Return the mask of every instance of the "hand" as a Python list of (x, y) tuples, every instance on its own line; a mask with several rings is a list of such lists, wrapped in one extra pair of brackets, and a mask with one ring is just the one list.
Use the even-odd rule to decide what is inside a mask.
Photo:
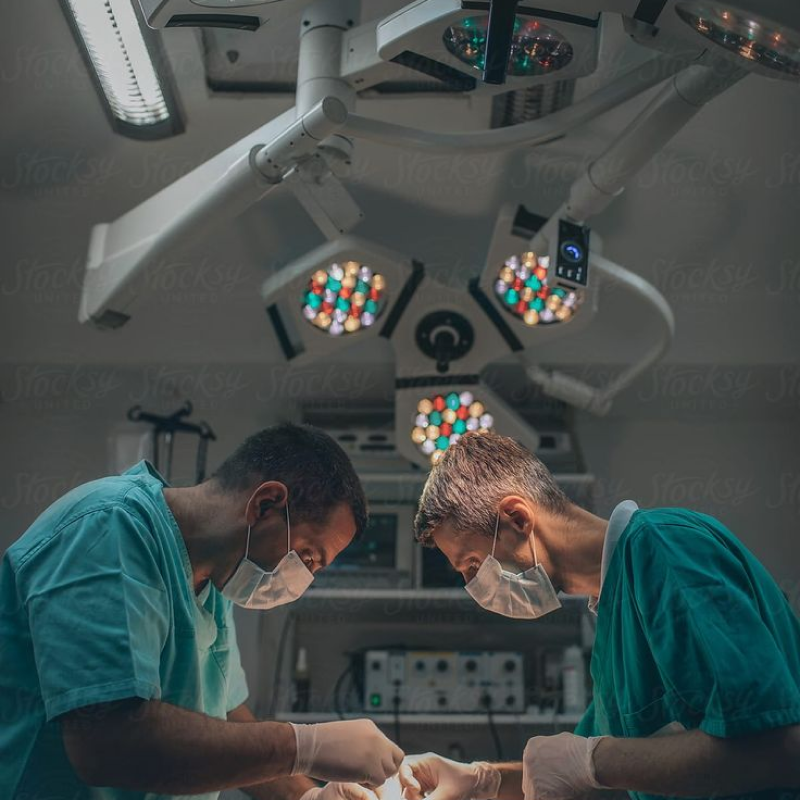
[(426, 754), (407, 757), (400, 767), (399, 776), (406, 800), (422, 800), (427, 794), (427, 800), (489, 800), (495, 797), (500, 788), (501, 776), (496, 768), (485, 762), (461, 763), (430, 753)]
[(528, 742), (523, 754), (523, 776), (522, 783), (525, 800), (569, 800), (590, 796), (593, 789), (605, 789), (597, 780), (593, 758), (594, 751), (602, 737), (585, 738), (568, 733), (562, 733), (557, 735), (532, 737)]
[(360, 719), (308, 725), (291, 724), (295, 734), (297, 748), (293, 774), (301, 774), (319, 780), (341, 782), (354, 782), (373, 788), (380, 786), (389, 778), (396, 774), (404, 756), (403, 751), (379, 731), (372, 720)]
[(314, 787), (309, 789), (301, 796), (299, 800), (378, 800), (375, 793), (356, 783), (347, 783), (331, 782), (322, 787)]

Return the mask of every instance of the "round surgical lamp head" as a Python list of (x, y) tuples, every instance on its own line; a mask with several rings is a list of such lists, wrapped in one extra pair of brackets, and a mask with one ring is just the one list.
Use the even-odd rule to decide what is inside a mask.
[[(573, 59), (573, 49), (570, 43), (553, 28), (538, 20), (516, 15), (506, 74), (516, 77), (526, 77), (546, 75), (566, 67)], [(483, 71), (486, 64), (486, 46), (489, 16), (484, 15), (466, 17), (447, 27), (442, 37), (445, 47), (455, 58), (478, 71)]]
[(411, 440), (425, 456), (429, 457), (432, 464), (436, 464), (451, 444), (455, 444), (466, 432), (485, 432), (493, 429), (494, 420), (481, 401), (470, 391), (450, 391), (423, 397), (418, 403), (411, 433)]
[(276, 341), (286, 359), (295, 363), (327, 360), (342, 352), (342, 347), (387, 336), (412, 295), (424, 272), (421, 264), (370, 241), (351, 236), (344, 236), (320, 245), (275, 272), (262, 285), (262, 296)]
[(534, 252), (525, 252), (508, 258), (498, 272), (494, 287), (494, 292), (505, 311), (529, 327), (540, 325), (554, 325), (570, 321), (579, 310), (583, 298), (581, 292), (561, 287), (551, 287), (548, 280), (549, 256), (538, 257)]
[(743, 11), (726, 4), (691, 0), (677, 3), (675, 10), (680, 19), (700, 34), (727, 51), (735, 54), (755, 64), (785, 75), (796, 77), (800, 76), (800, 32), (786, 28), (754, 11)]
[[(544, 8), (541, 3), (518, 2), (510, 11), (508, 5), (498, 11), (499, 5), (465, 3), (460, 0), (415, 0), (379, 22), (376, 29), (377, 52), (382, 59), (439, 79), (458, 91), (493, 94), (553, 81), (579, 78), (593, 73), (597, 66), (602, 17), (595, 4), (587, 0), (571, 5), (568, 13), (562, 8)], [(492, 12), (496, 25), (491, 25)]]
[(358, 261), (348, 260), (341, 263), (335, 261), (325, 268), (314, 271), (300, 298), (303, 317), (318, 330), (332, 336), (348, 335), (373, 326), (386, 307), (386, 281), (383, 275), (375, 271), (369, 266)]

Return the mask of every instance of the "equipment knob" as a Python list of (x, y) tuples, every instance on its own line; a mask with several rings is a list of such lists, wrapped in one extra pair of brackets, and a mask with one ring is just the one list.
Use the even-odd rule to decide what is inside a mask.
[(516, 661), (508, 659), (504, 664), (504, 668), (506, 672), (511, 672), (515, 671), (516, 667)]
[(441, 658), (437, 663), (437, 670), (440, 672), (446, 672), (449, 667), (449, 662)]

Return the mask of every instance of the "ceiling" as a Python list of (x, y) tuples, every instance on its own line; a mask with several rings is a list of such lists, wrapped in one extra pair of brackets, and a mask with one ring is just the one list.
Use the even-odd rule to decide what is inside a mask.
[[(86, 245), (92, 223), (109, 221), (292, 104), (290, 97), (212, 96), (205, 86), (199, 35), (193, 30), (168, 30), (163, 35), (188, 120), (186, 134), (163, 142), (135, 142), (112, 134), (66, 24), (50, 0), (5, 0), (0, 42), (0, 101), (6, 112), (0, 132), (0, 220), (4, 259), (0, 288), (5, 346), (0, 357), (5, 362), (149, 363), (155, 357), (164, 362), (278, 363), (281, 359), (258, 296), (264, 278), (323, 239), (292, 195), (280, 188), (234, 223), (196, 241), (150, 280), (150, 290), (136, 308), (132, 321), (120, 331), (103, 333), (77, 324), (77, 309)], [(800, 93), (797, 84), (748, 77), (707, 108), (644, 170), (612, 208), (594, 221), (606, 254), (655, 283), (673, 303), (678, 337), (667, 359), (673, 363), (776, 364), (796, 362), (800, 328)], [(511, 199), (545, 215), (556, 208), (580, 166), (601, 149), (646, 100), (641, 98), (553, 144), (505, 155), (434, 157), (358, 142), (349, 188), (368, 216), (354, 232), (414, 256), (447, 281), (464, 281), (480, 268), (497, 207)], [(617, 363), (637, 350), (650, 322), (618, 291), (602, 298), (601, 312), (585, 336), (550, 347), (541, 360), (568, 363)], [(476, 130), (488, 126), (490, 101), (440, 97), (363, 100), (357, 112), (392, 121), (440, 130)], [(613, 24), (602, 47), (606, 72), (645, 54)], [(341, 359), (387, 361), (385, 341), (368, 350), (350, 349)], [(276, 45), (269, 30), (258, 32), (266, 49)], [(604, 79), (602, 69), (579, 93)]]

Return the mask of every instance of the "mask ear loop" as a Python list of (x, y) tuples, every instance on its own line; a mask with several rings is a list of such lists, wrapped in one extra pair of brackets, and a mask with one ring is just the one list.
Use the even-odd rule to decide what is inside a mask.
[(535, 534), (532, 527), (531, 534), (533, 551), (535, 563), (535, 567), (538, 567), (539, 565), (536, 548), (535, 538), (536, 540)]
[(291, 552), (290, 537), (291, 539), (290, 522), (289, 512), (288, 505), (288, 499), (287, 497), (286, 506), (286, 510), (287, 532), (287, 554)]
[(500, 512), (498, 511), (496, 518), (496, 522), (494, 534), (493, 544), (491, 553), (491, 557), (494, 558), (499, 527)]
[(247, 559), (249, 552), (249, 548), (251, 532), (251, 525), (248, 525), (246, 543), (246, 547), (244, 557), (244, 559)]

